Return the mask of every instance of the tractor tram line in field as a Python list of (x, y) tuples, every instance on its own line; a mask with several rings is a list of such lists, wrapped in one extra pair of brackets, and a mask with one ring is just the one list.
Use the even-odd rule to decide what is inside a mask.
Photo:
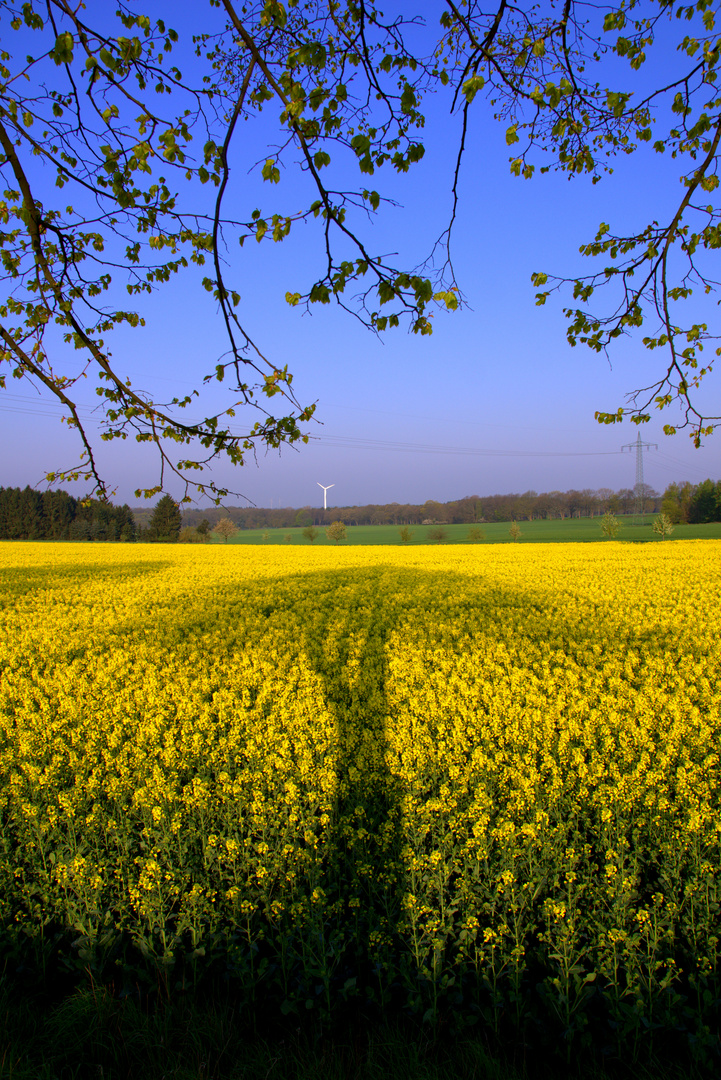
[(221, 974), (248, 1015), (330, 1024), (347, 1009), (413, 1016), (421, 1022), (562, 1049), (571, 1061), (596, 1052), (640, 1062), (668, 1052), (710, 1070), (718, 1065), (721, 919), (721, 644), (721, 540), (668, 543), (333, 547), (16, 544), (0, 546), (2, 629), (0, 640), (0, 917), (6, 949), (38, 973), (58, 964), (77, 980), (133, 982), (139, 972), (165, 971), (199, 986)]

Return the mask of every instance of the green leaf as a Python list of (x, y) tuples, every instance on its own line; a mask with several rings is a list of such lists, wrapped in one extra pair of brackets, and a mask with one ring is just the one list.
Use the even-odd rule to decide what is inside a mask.
[(444, 302), (447, 310), (456, 310), (458, 307), (458, 298), (454, 291), (442, 291), (433, 294), (433, 299), (437, 302)]
[(482, 89), (485, 84), (485, 80), (483, 76), (477, 74), (463, 82), (461, 89), (465, 96), (468, 103), (471, 103), (478, 92)]
[(280, 172), (274, 160), (269, 158), (266, 161), (263, 167), (262, 172), (263, 179), (272, 183), (278, 183), (280, 179)]
[(57, 36), (54, 47), (50, 51), (50, 56), (58, 66), (59, 65), (72, 62), (73, 58), (74, 38), (70, 31), (66, 31)]
[(412, 87), (409, 83), (406, 83), (401, 96), (401, 111), (406, 115), (411, 114), (417, 102), (416, 94)]
[(369, 137), (365, 135), (356, 135), (351, 140), (350, 145), (358, 157), (364, 156), (368, 151), (372, 142)]

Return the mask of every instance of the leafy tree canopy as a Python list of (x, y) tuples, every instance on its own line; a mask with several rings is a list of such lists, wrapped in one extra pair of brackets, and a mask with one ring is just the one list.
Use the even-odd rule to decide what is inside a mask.
[(237, 528), (233, 521), (227, 517), (222, 517), (213, 528), (213, 532), (220, 536), (224, 541), (227, 544), (228, 539), (235, 535), (237, 531)]
[[(294, 307), (335, 302), (379, 333), (403, 325), (422, 335), (431, 333), (434, 308), (457, 309), (464, 301), (453, 271), (452, 245), (466, 135), (474, 110), (488, 108), (504, 124), (512, 174), (529, 179), (537, 168), (599, 179), (618, 154), (667, 154), (677, 161), (681, 184), (666, 220), (642, 222), (623, 234), (604, 222), (581, 250), (591, 268), (588, 275), (553, 278), (542, 268), (532, 276), (540, 305), (559, 289), (567, 297), (568, 340), (603, 352), (620, 336), (636, 332), (660, 356), (656, 379), (615, 412), (598, 412), (599, 422), (648, 421), (651, 410), (681, 403), (681, 420), (666, 425), (667, 434), (687, 426), (697, 445), (721, 420), (703, 413), (697, 391), (717, 355), (715, 330), (689, 299), (694, 292), (712, 299), (718, 285), (710, 262), (721, 241), (718, 182), (721, 97), (717, 88), (720, 41), (712, 1), (631, 0), (591, 6), (568, 0), (482, 9), (475, 0), (440, 0), (423, 8), (427, 24), (392, 2), (385, 16), (371, 0), (211, 0), (185, 71), (176, 63), (178, 36), (166, 19), (150, 19), (141, 2), (121, 1), (114, 12), (97, 0), (78, 7), (67, 0), (0, 0), (0, 88), (1, 254), (6, 287), (0, 299), (0, 378), (27, 379), (58, 397), (84, 448), (79, 466), (50, 475), (50, 479), (90, 478), (100, 496), (108, 494), (91, 439), (77, 406), (79, 381), (90, 377), (103, 407), (102, 440), (133, 438), (156, 445), (160, 459), (159, 479), (144, 494), (162, 491), (169, 470), (218, 500), (228, 492), (204, 478), (206, 466), (222, 456), (239, 465), (257, 449), (305, 441), (314, 406), (298, 401), (289, 368), (252, 339), (223, 260), (231, 242), (280, 243), (302, 220), (315, 224), (326, 263), (319, 279), (285, 298)], [(217, 301), (229, 347), (200, 377), (230, 382), (234, 402), (221, 412), (192, 420), (187, 407), (197, 404), (197, 391), (164, 401), (132, 385), (107, 344), (111, 330), (143, 322), (133, 303), (193, 263), (204, 268), (203, 285)], [(458, 155), (450, 171), (451, 209), (447, 228), (422, 266), (398, 264), (377, 250), (365, 222), (383, 210), (382, 178), (389, 170), (405, 175), (424, 156), (424, 98), (437, 91), (461, 118)], [(242, 118), (263, 111), (274, 129), (259, 159), (270, 203), (228, 217), (229, 155)], [(295, 205), (298, 173), (310, 180), (315, 193), (307, 205)], [(348, 159), (358, 165), (358, 182), (351, 188), (343, 181)]]
[(623, 525), (616, 516), (611, 511), (607, 511), (601, 520), (600, 525), (602, 534), (608, 539), (615, 539)]
[(668, 516), (662, 512), (654, 519), (653, 526), (653, 530), (656, 534), (661, 536), (662, 540), (665, 540), (666, 536), (672, 534), (675, 527)]
[[(346, 528), (345, 523), (339, 520), (336, 520), (325, 530), (327, 538), (333, 541), (337, 544), (341, 541), (347, 538)], [(307, 539), (311, 539), (309, 535)]]

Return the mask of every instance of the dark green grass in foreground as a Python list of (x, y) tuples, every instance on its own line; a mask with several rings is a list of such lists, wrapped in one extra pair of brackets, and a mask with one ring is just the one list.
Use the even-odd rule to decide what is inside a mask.
[(388, 1025), (369, 1028), (351, 1023), (332, 1036), (319, 1036), (292, 1026), (274, 1037), (248, 1038), (244, 1019), (225, 997), (204, 998), (202, 1005), (182, 995), (156, 1002), (154, 1009), (142, 1008), (133, 999), (112, 997), (107, 988), (84, 987), (54, 1005), (17, 994), (0, 977), (0, 1080), (267, 1080), (568, 1080), (703, 1080), (708, 1074), (654, 1060), (644, 1067), (627, 1068), (617, 1061), (604, 1067), (587, 1063), (581, 1071), (529, 1053), (521, 1043), (505, 1047), (502, 1058), (494, 1055), (479, 1036), (443, 1038), (409, 1023), (402, 1029)]
[[(550, 542), (597, 542), (605, 539), (601, 532), (599, 517), (559, 520), (539, 520), (519, 522), (522, 536), (517, 543)], [(678, 539), (721, 539), (721, 523), (676, 526), (672, 535), (664, 541), (652, 531), (652, 523), (656, 515), (644, 515), (637, 520), (632, 517), (618, 519), (623, 523), (615, 542), (671, 542)], [(446, 544), (461, 544), (465, 545), (511, 543), (508, 522), (476, 525), (443, 525), (447, 535)], [(299, 545), (311, 547), (300, 528), (240, 530), (228, 543)], [(386, 545), (403, 546), (400, 537), (400, 527), (390, 525), (368, 526), (346, 525), (347, 538), (342, 544), (363, 545)], [(409, 526), (412, 537), (408, 547), (434, 543), (429, 537), (432, 526)], [(324, 527), (318, 527), (318, 535), (312, 546), (333, 545), (326, 536)], [(469, 531), (474, 528), (481, 529), (486, 538), (479, 542), (468, 540)], [(213, 536), (212, 542), (224, 543)]]

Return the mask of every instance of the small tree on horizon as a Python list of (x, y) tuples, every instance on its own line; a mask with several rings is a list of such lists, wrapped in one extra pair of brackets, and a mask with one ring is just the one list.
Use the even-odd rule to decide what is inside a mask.
[(181, 529), (178, 538), (178, 543), (187, 544), (207, 544), (209, 540), (209, 535), (198, 532), (197, 528), (186, 526)]
[(516, 521), (512, 521), (509, 528), (509, 534), (511, 538), (514, 543), (522, 536), (522, 532), (519, 526)]
[(665, 540), (667, 535), (673, 533), (675, 527), (668, 515), (662, 512), (655, 519), (653, 523), (653, 531), (657, 534), (661, 536), (662, 540)]
[(448, 532), (443, 526), (437, 526), (429, 529), (427, 536), (430, 541), (440, 544), (448, 538)]
[(326, 535), (329, 540), (333, 540), (337, 544), (342, 540), (347, 539), (345, 523), (341, 521), (334, 521), (326, 530)]
[(405, 545), (412, 541), (413, 534), (411, 530), (406, 526), (402, 527), (404, 528), (399, 529), (399, 534), (401, 542)]
[(318, 535), (318, 529), (314, 525), (310, 524), (303, 528), (302, 534), (304, 538), (313, 544)]
[(222, 538), (227, 545), (227, 543), (229, 538), (235, 535), (237, 531), (237, 527), (231, 519), (225, 517), (220, 519), (214, 527), (212, 531)]
[(484, 530), (478, 527), (473, 527), (469, 529), (467, 536), (468, 541), (475, 542), (479, 542), (485, 540), (485, 534)]
[(616, 537), (621, 527), (621, 523), (611, 511), (607, 511), (601, 520), (600, 525), (602, 534), (610, 540)]

